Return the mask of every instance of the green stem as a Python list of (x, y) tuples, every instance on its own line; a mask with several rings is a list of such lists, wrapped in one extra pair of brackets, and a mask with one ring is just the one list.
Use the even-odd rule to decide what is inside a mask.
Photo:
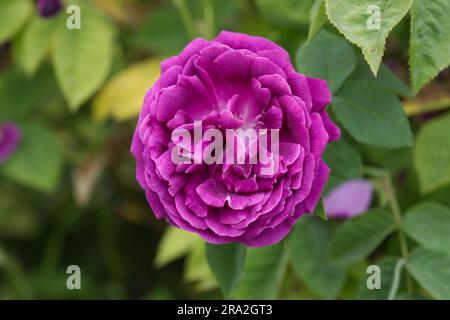
[(186, 30), (186, 31), (191, 39), (197, 37), (197, 33), (193, 19), (191, 15), (188, 7), (186, 3), (186, 0), (172, 0), (172, 1), (174, 5), (177, 9), (184, 25)]
[(401, 274), (402, 269), (405, 263), (405, 260), (401, 259), (399, 259), (395, 266), (394, 275), (391, 287), (389, 293), (388, 300), (394, 300), (396, 297), (398, 290), (400, 282)]
[(422, 102), (408, 101), (404, 103), (404, 107), (405, 111), (408, 116), (414, 116), (428, 112), (444, 110), (450, 107), (450, 97), (447, 96), (442, 98), (435, 100), (427, 102)]
[[(391, 173), (386, 173), (384, 180), (384, 184), (387, 198), (391, 209), (393, 213), (397, 229), (398, 234), (401, 253), (404, 261), (408, 260), (409, 253), (406, 238), (403, 229), (403, 222), (402, 215), (395, 193), (392, 181)], [(407, 279), (407, 286), (408, 292), (412, 292), (412, 281), (408, 274)]]

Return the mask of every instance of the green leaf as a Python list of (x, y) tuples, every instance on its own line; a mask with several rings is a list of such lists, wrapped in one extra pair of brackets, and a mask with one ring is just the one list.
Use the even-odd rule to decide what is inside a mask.
[(211, 269), (217, 280), (222, 290), (224, 297), (227, 298), (231, 296), (239, 281), (243, 272), (246, 253), (246, 247), (237, 243), (230, 243), (232, 244), (218, 245), (206, 244), (206, 250), (207, 260)]
[(328, 220), (326, 211), (325, 210), (324, 206), (323, 199), (321, 198), (314, 212), (319, 218), (325, 221)]
[(361, 155), (359, 154), (358, 150), (353, 147), (348, 141), (348, 140), (343, 137), (339, 140), (334, 142), (327, 145), (326, 150), (323, 156), (324, 160), (331, 170), (330, 174), (336, 178), (343, 181), (351, 179), (358, 178), (362, 177), (362, 170), (363, 172)]
[(315, 0), (304, 0), (300, 1), (296, 0), (285, 0), (281, 1), (275, 0), (257, 0), (257, 4), (260, 9), (264, 15), (272, 19), (276, 22), (284, 24), (287, 22), (298, 24), (304, 24), (308, 23), (309, 19), (309, 13), (313, 5)]
[(244, 272), (240, 282), (234, 293), (234, 298), (239, 299), (275, 299), (278, 295), (279, 290), (286, 271), (289, 254), (289, 244), (285, 242), (274, 245), (257, 248), (249, 248), (244, 266)]
[(404, 221), (404, 227), (407, 234), (425, 248), (450, 254), (450, 209), (437, 203), (427, 202), (418, 205), (408, 211), (405, 216)]
[(24, 185), (38, 189), (45, 192), (53, 192), (58, 185), (62, 170), (63, 160), (57, 140), (53, 133), (44, 127), (33, 124), (29, 124), (21, 127), (22, 133), (22, 138), (18, 148), (9, 160), (0, 167), (1, 172), (6, 176), (15, 181)]
[(371, 163), (380, 167), (393, 171), (397, 171), (411, 168), (413, 163), (413, 148), (387, 149), (365, 145), (361, 145), (360, 149), (366, 159)]
[(46, 65), (37, 71), (35, 75), (30, 78), (15, 69), (9, 69), (0, 74), (0, 121), (17, 121), (25, 117), (26, 113), (31, 111), (35, 108), (46, 106), (56, 97), (58, 97), (58, 89), (50, 67)]
[(124, 70), (115, 75), (102, 89), (94, 100), (92, 105), (94, 116), (97, 120), (102, 121), (111, 116), (118, 121), (128, 120), (131, 118), (136, 118), (139, 114), (142, 104), (143, 98), (148, 90), (158, 79), (160, 75), (160, 65), (161, 59), (153, 58), (148, 60), (130, 65)]
[(326, 79), (332, 92), (336, 91), (352, 72), (355, 68), (357, 63), (356, 57), (352, 47), (347, 41), (324, 30), (322, 30), (313, 40), (306, 45), (300, 48), (297, 54), (296, 60), (298, 71), (308, 76), (317, 78)]
[(215, 289), (219, 286), (209, 266), (206, 256), (206, 246), (205, 242), (201, 238), (197, 236), (198, 241), (197, 241), (192, 249), (187, 256), (184, 267), (183, 275), (183, 279), (188, 282), (193, 282), (196, 291), (205, 291)]
[(327, 19), (324, 0), (316, 0), (310, 11), (310, 23), (307, 42), (311, 41), (318, 33), (327, 20)]
[(349, 140), (344, 134), (339, 140), (327, 145), (323, 158), (326, 163), (331, 170), (329, 178), (326, 183), (323, 193), (326, 195), (329, 191), (338, 185), (348, 180), (354, 179), (362, 177), (362, 161), (361, 156), (357, 149), (353, 147)]
[(450, 20), (448, 15), (450, 11), (450, 1), (446, 0), (414, 0), (411, 12), (410, 60), (409, 60), (411, 79), (414, 93), (416, 93), (428, 82), (436, 76), (439, 72), (450, 64)]
[(31, 14), (34, 8), (32, 2), (29, 0), (2, 0), (0, 3), (0, 44), (2, 44), (7, 40), (11, 39), (17, 33), (27, 20)]
[(110, 70), (112, 60), (113, 46), (113, 30), (111, 24), (102, 16), (83, 2), (81, 10), (82, 14), (80, 30), (76, 29), (70, 30), (61, 24), (56, 31), (52, 51), (52, 55), (57, 79), (62, 92), (68, 103), (71, 110), (77, 110), (101, 85), (107, 76)]
[(341, 224), (332, 237), (330, 249), (330, 257), (335, 261), (342, 264), (349, 264), (360, 260), (368, 256), (388, 235), (394, 231), (395, 227), (395, 223), (391, 213), (386, 210), (374, 210), (348, 220)]
[(160, 268), (177, 259), (187, 255), (190, 250), (194, 247), (197, 242), (201, 240), (197, 235), (175, 227), (168, 227), (165, 232), (158, 246), (157, 253), (155, 258), (154, 263), (156, 267)]
[(428, 122), (422, 127), (417, 136), (417, 142), (414, 151), (414, 162), (419, 178), (422, 193), (431, 192), (446, 186), (450, 184), (450, 114), (448, 114)]
[(387, 300), (389, 296), (390, 291), (394, 278), (395, 268), (399, 258), (388, 257), (374, 263), (375, 265), (379, 266), (381, 273), (380, 281), (381, 283), (381, 289), (375, 289), (369, 290), (367, 284), (367, 280), (370, 274), (366, 274), (362, 279), (359, 286), (357, 296), (358, 299), (367, 300)]
[(330, 224), (310, 216), (304, 216), (299, 221), (294, 228), (292, 235), (292, 248), (290, 258), (295, 273), (310, 291), (319, 297), (325, 299), (335, 299), (338, 295), (344, 283), (346, 275), (344, 267), (330, 261), (327, 254), (329, 247), (332, 232)]
[(422, 248), (416, 248), (410, 255), (407, 263), (407, 267), (409, 271), (415, 279), (424, 288), (434, 297), (438, 299), (446, 300), (450, 299), (450, 285), (449, 287), (450, 279), (450, 256), (446, 254)]
[(351, 81), (343, 85), (334, 98), (333, 103), (333, 109), (336, 116), (354, 138), (359, 142), (375, 146), (391, 149), (399, 148), (413, 145), (413, 137), (408, 120), (405, 114), (401, 103), (396, 96), (389, 92), (373, 85), (370, 81), (360, 80), (362, 81)]
[(137, 47), (151, 50), (161, 54), (178, 54), (184, 47), (188, 43), (189, 39), (182, 22), (177, 12), (173, 6), (168, 5), (166, 6), (162, 6), (156, 10), (152, 11), (149, 16), (144, 19), (142, 23), (138, 27), (131, 40), (132, 44)]
[(382, 64), (380, 66), (377, 76), (374, 76), (365, 62), (361, 59), (360, 59), (357, 67), (350, 77), (351, 81), (367, 80), (377, 86), (390, 91), (396, 94), (406, 97), (410, 97), (412, 94), (410, 87), (406, 84), (393, 73), (386, 65)]
[[(412, 4), (413, 0), (325, 0), (327, 14), (332, 24), (351, 42), (355, 44), (362, 49), (363, 54), (373, 73), (376, 75), (383, 56), (386, 39), (391, 30), (395, 27), (408, 12)], [(376, 26), (376, 18), (380, 19), (379, 26)], [(379, 18), (375, 10), (377, 6), (379, 9)]]
[(45, 57), (49, 50), (52, 37), (58, 21), (57, 19), (44, 19), (37, 15), (36, 15), (26, 29), (18, 41), (19, 50), (17, 58), (18, 58), (18, 62), (22, 69), (29, 75), (33, 75)]

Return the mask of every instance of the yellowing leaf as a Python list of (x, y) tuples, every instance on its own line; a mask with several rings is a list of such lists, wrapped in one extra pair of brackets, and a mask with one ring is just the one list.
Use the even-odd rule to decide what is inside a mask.
[(138, 116), (145, 94), (158, 78), (160, 74), (160, 59), (152, 59), (147, 61), (134, 64), (130, 66), (113, 77), (95, 99), (93, 103), (93, 108), (94, 118), (100, 121), (104, 120), (110, 116), (119, 121), (126, 120)]
[(157, 252), (154, 263), (156, 267), (160, 268), (173, 261), (182, 257), (186, 255), (193, 250), (198, 242), (202, 243), (203, 242), (200, 237), (192, 233), (173, 227), (168, 227), (165, 232), (158, 246)]

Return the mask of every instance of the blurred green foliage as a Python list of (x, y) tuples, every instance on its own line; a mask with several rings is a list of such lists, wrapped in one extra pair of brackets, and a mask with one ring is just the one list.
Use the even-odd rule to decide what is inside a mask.
[[(4, 164), (0, 164), (0, 298), (77, 299), (95, 298), (178, 299), (235, 297), (240, 298), (327, 299), (450, 298), (450, 208), (450, 117), (444, 114), (450, 106), (450, 78), (448, 71), (429, 83), (450, 62), (449, 7), (447, 0), (371, 0), (387, 11), (388, 20), (382, 27), (383, 37), (361, 37), (361, 25), (367, 17), (365, 1), (333, 0), (284, 1), (276, 0), (87, 0), (65, 1), (66, 5), (76, 3), (81, 7), (82, 30), (73, 33), (65, 27), (67, 15), (64, 10), (48, 21), (38, 17), (32, 0), (2, 0), (0, 6), (0, 122), (13, 121), (22, 129), (23, 137), (16, 153)], [(158, 62), (171, 55), (176, 54), (194, 37), (212, 38), (221, 30), (229, 30), (267, 37), (285, 47), (299, 72), (327, 80), (334, 94), (330, 113), (343, 130), (343, 139), (329, 146), (324, 157), (332, 172), (325, 192), (345, 180), (365, 177), (373, 182), (377, 192), (370, 213), (345, 221), (325, 221), (313, 216), (302, 218), (286, 240), (274, 246), (244, 250), (240, 246), (218, 247), (208, 245), (196, 235), (168, 227), (155, 219), (135, 178), (135, 166), (129, 151), (133, 131), (143, 96), (159, 76)], [(382, 291), (366, 290), (366, 266), (377, 263), (382, 269)], [(66, 268), (74, 263), (82, 269), (82, 290), (68, 290)], [(407, 85), (409, 61), (414, 92)], [(390, 291), (396, 277), (400, 279), (397, 290)], [(412, 7), (412, 22), (406, 14)], [(343, 10), (353, 3), (355, 10)]]

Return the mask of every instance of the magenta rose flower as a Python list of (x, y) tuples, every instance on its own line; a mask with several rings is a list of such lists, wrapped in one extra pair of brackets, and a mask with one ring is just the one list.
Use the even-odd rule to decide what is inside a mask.
[(21, 137), (21, 134), (19, 129), (15, 124), (11, 123), (5, 123), (0, 125), (0, 164), (7, 161), (16, 149)]
[[(331, 121), (324, 109), (332, 99), (326, 81), (307, 77), (295, 71), (285, 50), (274, 43), (264, 38), (229, 32), (221, 32), (217, 38), (211, 41), (196, 38), (180, 54), (161, 62), (161, 77), (146, 94), (131, 147), (131, 151), (136, 160), (136, 174), (155, 216), (175, 226), (198, 234), (208, 242), (216, 244), (238, 242), (251, 246), (262, 246), (277, 243), (287, 235), (298, 218), (305, 213), (314, 211), (329, 173), (329, 169), (321, 158), (327, 143), (340, 138), (340, 131)], [(267, 163), (260, 159), (255, 162), (233, 163), (226, 154), (226, 162), (208, 164), (198, 160), (194, 151), (199, 145), (202, 151), (214, 141), (203, 136), (192, 143), (174, 139), (174, 133), (183, 130), (192, 132), (199, 121), (202, 125), (201, 133), (212, 128), (220, 132), (239, 129), (277, 132), (277, 136), (266, 134), (266, 156), (269, 154), (271, 171), (267, 171)], [(264, 139), (259, 136), (250, 138), (244, 146), (244, 160), (250, 160), (250, 147)], [(178, 163), (173, 161), (174, 147), (184, 150), (183, 157), (194, 161)], [(223, 153), (237, 144), (236, 135), (224, 144)]]

